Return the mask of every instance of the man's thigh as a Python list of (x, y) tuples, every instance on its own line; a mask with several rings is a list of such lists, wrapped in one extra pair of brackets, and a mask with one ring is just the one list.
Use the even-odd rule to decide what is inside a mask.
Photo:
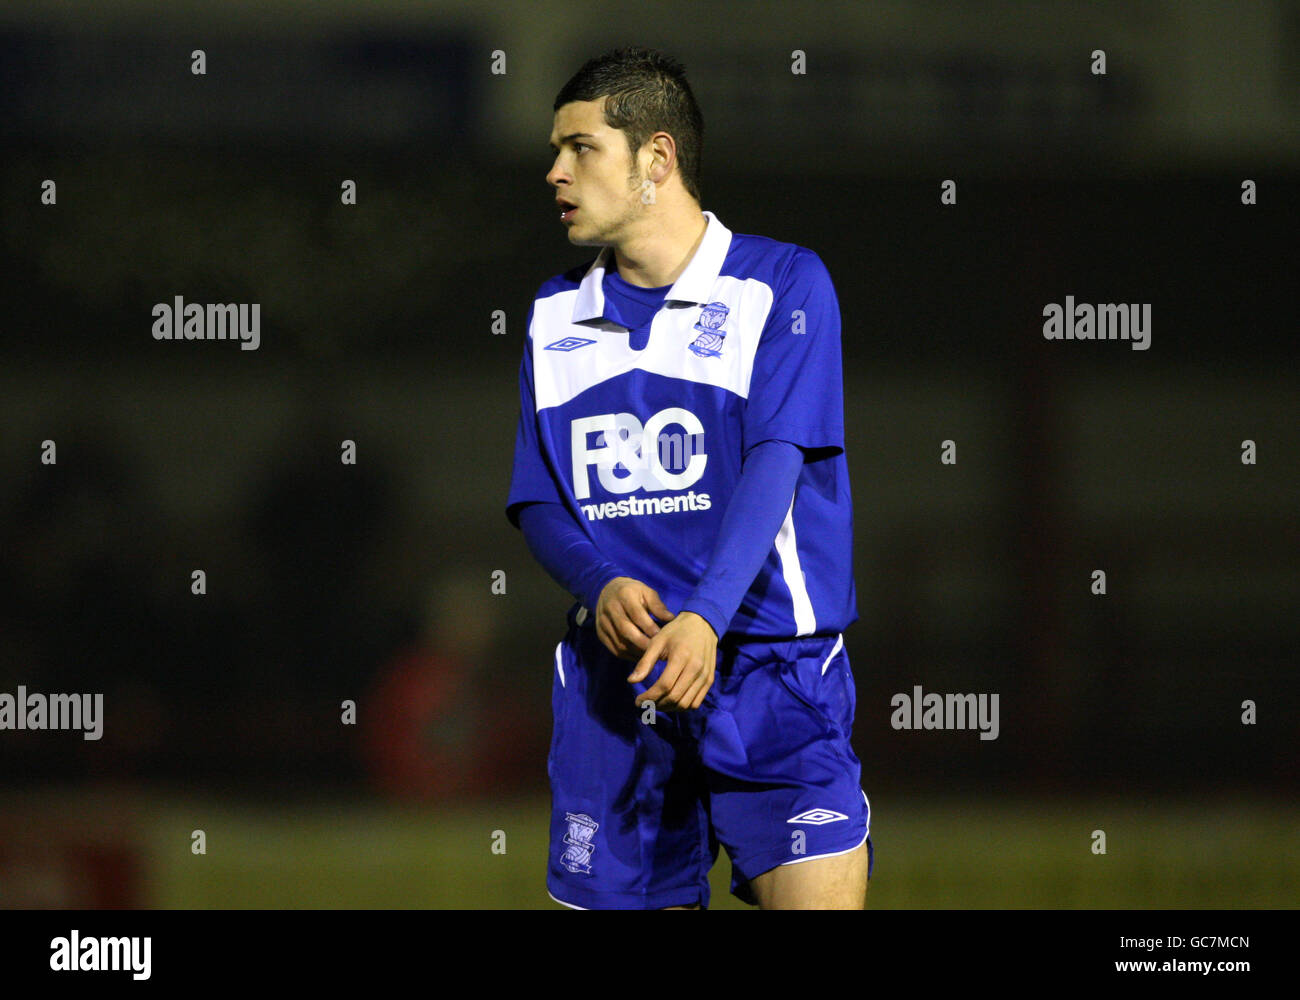
[[(716, 837), (725, 846), (732, 863), (732, 891), (740, 900), (764, 905), (758, 886), (779, 906), (794, 893), (802, 900), (809, 892), (824, 905), (860, 906), (871, 860), (870, 805), (860, 784), (861, 766), (850, 744), (856, 691), (841, 636), (741, 645), (720, 672), (699, 732), (701, 756), (709, 786), (709, 809)], [(836, 890), (835, 882), (851, 879)]]
[(762, 910), (817, 909), (864, 909), (868, 887), (869, 851), (867, 843), (859, 847), (845, 854), (812, 859), (805, 862), (784, 864), (751, 879), (750, 887)]

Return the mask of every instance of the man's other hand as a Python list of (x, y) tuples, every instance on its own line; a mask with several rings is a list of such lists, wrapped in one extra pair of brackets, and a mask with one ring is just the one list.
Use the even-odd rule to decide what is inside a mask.
[(655, 703), (657, 709), (671, 711), (696, 709), (701, 705), (713, 682), (716, 664), (717, 635), (706, 619), (693, 612), (684, 612), (660, 630), (650, 641), (628, 680), (634, 684), (644, 680), (658, 660), (667, 660), (665, 668), (655, 684), (635, 699), (638, 706), (648, 700)]
[(651, 641), (661, 630), (654, 617), (667, 622), (676, 616), (666, 608), (656, 590), (643, 583), (630, 577), (615, 577), (602, 589), (595, 612), (595, 629), (601, 641), (615, 656), (630, 660), (638, 659)]

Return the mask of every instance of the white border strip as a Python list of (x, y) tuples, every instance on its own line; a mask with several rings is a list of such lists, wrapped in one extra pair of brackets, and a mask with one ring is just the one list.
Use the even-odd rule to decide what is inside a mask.
[(870, 834), (870, 824), (871, 816), (869, 799), (864, 790), (860, 788), (867, 806), (867, 828), (862, 841), (855, 847), (842, 851), (799, 858), (784, 862), (778, 866), (783, 866), (821, 858), (837, 856), (849, 853), (862, 847), (865, 843)]
[(562, 687), (567, 687), (565, 676), (562, 665), (561, 653), (563, 641), (557, 644), (555, 654), (556, 666)]
[(841, 632), (831, 652), (825, 660), (821, 669), (821, 675), (824, 675), (830, 663), (839, 652), (843, 646), (843, 636)]
[(548, 889), (547, 894), (552, 900), (562, 905), (575, 910), (582, 910), (584, 911), (588, 909), (580, 906), (563, 901), (554, 896)]
[(784, 866), (802, 862), (846, 854), (861, 848), (865, 843), (870, 831), (869, 828), (862, 841), (853, 847), (842, 851), (798, 858), (786, 862), (782, 862), (780, 866)]
[(793, 519), (794, 496), (774, 543), (782, 566), (782, 574), (791, 596), (797, 636), (809, 635), (816, 631), (816, 621), (798, 556)]

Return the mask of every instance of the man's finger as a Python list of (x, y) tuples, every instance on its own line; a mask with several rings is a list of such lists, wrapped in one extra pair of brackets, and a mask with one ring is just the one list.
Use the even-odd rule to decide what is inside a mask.
[(677, 681), (664, 699), (665, 707), (670, 710), (675, 710), (683, 708), (688, 704), (686, 698), (696, 685), (700, 676), (698, 670), (689, 665), (684, 664)]
[(629, 648), (633, 648), (639, 651), (645, 650), (650, 639), (629, 619), (625, 618), (618, 622), (618, 630), (623, 640)]
[(701, 673), (679, 700), (679, 710), (686, 711), (696, 708), (698, 699), (702, 698), (703, 691), (707, 689), (708, 678)]
[(651, 641), (627, 679), (629, 683), (638, 683), (646, 677), (660, 657), (659, 653), (665, 643), (657, 637)]
[(689, 706), (690, 709), (697, 709), (703, 704), (708, 692), (711, 688), (714, 680), (714, 675), (710, 673), (704, 676), (702, 686), (698, 693), (694, 695), (692, 703)]
[(616, 602), (610, 602), (599, 617), (597, 621), (597, 628), (607, 640), (606, 645), (616, 651), (616, 655), (621, 655), (625, 647), (625, 643), (620, 634), (620, 622), (622, 618), (622, 610)]
[(651, 618), (644, 607), (634, 607), (630, 612), (629, 616), (644, 635), (651, 637), (657, 635), (660, 630), (660, 626)]
[(651, 590), (646, 597), (646, 605), (653, 614), (658, 618), (665, 621), (674, 618), (675, 614), (669, 610), (655, 591)]
[(622, 657), (624, 653), (623, 645), (617, 638), (609, 626), (606, 620), (602, 619), (596, 625), (598, 637), (606, 648), (616, 657)]
[[(648, 700), (658, 703), (661, 698), (672, 688), (682, 668), (680, 664), (669, 657), (665, 667), (657, 682), (648, 690), (637, 698), (638, 703)], [(666, 659), (661, 654), (658, 659)]]

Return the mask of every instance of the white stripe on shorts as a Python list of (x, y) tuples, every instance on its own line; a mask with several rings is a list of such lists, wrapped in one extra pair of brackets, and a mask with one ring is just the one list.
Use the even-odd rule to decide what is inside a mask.
[(843, 637), (841, 632), (831, 652), (825, 660), (821, 669), (821, 675), (824, 675), (832, 659), (836, 656), (843, 646)]

